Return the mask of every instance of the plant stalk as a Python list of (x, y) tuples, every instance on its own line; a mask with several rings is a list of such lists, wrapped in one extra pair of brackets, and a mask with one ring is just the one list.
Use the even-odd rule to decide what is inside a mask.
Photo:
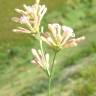
[(51, 66), (51, 70), (50, 75), (48, 79), (49, 79), (48, 82), (48, 96), (51, 96), (50, 88), (51, 89), (52, 78), (54, 70), (54, 65), (56, 57), (57, 52), (55, 52), (53, 59), (52, 65)]

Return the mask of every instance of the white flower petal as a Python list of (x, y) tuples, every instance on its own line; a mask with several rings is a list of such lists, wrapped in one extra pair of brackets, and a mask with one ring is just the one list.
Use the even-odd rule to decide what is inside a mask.
[(48, 28), (51, 32), (49, 33), (51, 33), (53, 38), (56, 40), (56, 31), (53, 24), (48, 24)]
[(17, 22), (21, 21), (20, 20), (18, 17), (14, 17), (13, 16), (12, 21)]
[(37, 64), (36, 60), (32, 60), (31, 63), (33, 64)]
[(62, 26), (62, 30), (65, 32), (69, 32), (72, 33), (73, 31), (74, 30), (70, 27), (66, 26)]
[(36, 4), (39, 4), (40, 0), (36, 0)]
[(29, 18), (26, 16), (24, 15), (20, 17), (20, 22), (21, 24), (25, 24), (29, 23)]
[(40, 61), (40, 58), (38, 53), (36, 49), (32, 49), (32, 52), (35, 57)]
[(55, 46), (56, 45), (54, 41), (53, 41), (51, 37), (48, 37), (47, 40), (51, 45), (51, 46)]
[(18, 14), (19, 13), (23, 15), (26, 15), (26, 12), (22, 10), (16, 8), (15, 10)]
[(46, 42), (50, 47), (51, 45), (51, 43), (47, 40), (48, 39), (43, 36), (41, 37), (42, 41)]
[(40, 14), (41, 12), (40, 17), (40, 21), (42, 19), (45, 14), (47, 10), (47, 9), (44, 5), (45, 8), (41, 10)]

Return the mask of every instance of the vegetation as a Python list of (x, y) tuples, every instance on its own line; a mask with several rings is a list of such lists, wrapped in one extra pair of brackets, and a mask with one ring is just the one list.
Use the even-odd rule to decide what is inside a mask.
[[(51, 89), (53, 96), (96, 96), (96, 73), (96, 69), (95, 71), (96, 65), (96, 36), (95, 38), (96, 32), (96, 23), (95, 25), (96, 19), (96, 1), (94, 0), (60, 0), (56, 1), (58, 0), (53, 0), (51, 1), (49, 0), (45, 2), (50, 7), (49, 14), (46, 14), (45, 19), (44, 17), (45, 22), (43, 22), (47, 27), (46, 23), (59, 22), (60, 24), (64, 24), (72, 26), (75, 30), (75, 33), (79, 36), (83, 35), (87, 38), (86, 39), (82, 44), (75, 48), (70, 49), (66, 49), (59, 53), (59, 56), (57, 57), (56, 68), (55, 66), (56, 71), (54, 73), (53, 87)], [(0, 24), (0, 76), (0, 96), (47, 96), (47, 79), (45, 75), (41, 70), (34, 65), (33, 65), (29, 62), (32, 60), (31, 47), (38, 47), (38, 45), (34, 43), (34, 40), (31, 40), (29, 35), (17, 33), (13, 33), (11, 30), (17, 25), (15, 23), (11, 22), (11, 18), (15, 13), (13, 11), (15, 7), (20, 7), (23, 3), (31, 4), (32, 0), (14, 0), (16, 1), (10, 0), (0, 0), (0, 7), (1, 5), (0, 12), (1, 12), (0, 17), (1, 15)], [(50, 53), (52, 51), (47, 48)], [(53, 13), (53, 8), (55, 8), (55, 10)]]

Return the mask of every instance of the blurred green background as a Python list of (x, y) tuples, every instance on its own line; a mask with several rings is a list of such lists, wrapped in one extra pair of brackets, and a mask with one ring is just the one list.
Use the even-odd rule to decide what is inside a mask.
[[(51, 93), (52, 91), (52, 96), (96, 96), (96, 0), (41, 0), (41, 3), (46, 4), (48, 8), (48, 11), (46, 15), (43, 20), (42, 24), (46, 27), (48, 23), (52, 23), (57, 22), (61, 24), (64, 24), (73, 27), (75, 31), (77, 37), (84, 35), (87, 39), (79, 45), (80, 46), (74, 48), (66, 49), (60, 52), (57, 57), (53, 81), (52, 84)], [(30, 63), (32, 59), (31, 48), (34, 47), (38, 48), (39, 47), (29, 34), (13, 33), (12, 30), (14, 27), (15, 29), (18, 24), (17, 24), (11, 21), (11, 18), (17, 15), (17, 13), (13, 10), (16, 8), (23, 8), (22, 5), (25, 4), (29, 4), (29, 5), (33, 4), (34, 0), (0, 0), (0, 96), (47, 96), (47, 84), (48, 86), (47, 78), (40, 68), (37, 66)], [(52, 51), (47, 48), (46, 51), (51, 52), (53, 55)], [(44, 46), (47, 47), (47, 45)]]

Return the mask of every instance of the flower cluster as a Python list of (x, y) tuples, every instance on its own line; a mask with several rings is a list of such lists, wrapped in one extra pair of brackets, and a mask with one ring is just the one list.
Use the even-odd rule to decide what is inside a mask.
[[(46, 6), (44, 5), (40, 5), (39, 2), (41, 0), (36, 0), (36, 3), (34, 5), (30, 6), (24, 5), (24, 10), (16, 9), (14, 10), (17, 12), (22, 15), (18, 18), (19, 17), (14, 17), (12, 18), (14, 21), (24, 25), (26, 27), (22, 28), (24, 27), (17, 27), (19, 28), (12, 30), (15, 32), (32, 33), (36, 38), (36, 32), (37, 34), (39, 31), (39, 34), (37, 36), (39, 35), (39, 38), (41, 50), (32, 49), (32, 52), (35, 58), (32, 61), (33, 64), (37, 64), (41, 66), (40, 67), (48, 73), (49, 76), (51, 74), (50, 71), (51, 68), (49, 68), (53, 66), (51, 65), (49, 65), (49, 53), (45, 54), (42, 49), (43, 49), (42, 41), (43, 41), (53, 48), (55, 49), (55, 53), (57, 51), (59, 51), (64, 48), (67, 48), (77, 46), (79, 42), (85, 39), (85, 37), (83, 36), (79, 38), (75, 38), (75, 34), (72, 28), (71, 28), (67, 26), (63, 26), (57, 23), (52, 24), (48, 24), (48, 27), (49, 31), (47, 32), (42, 33), (44, 32), (42, 32), (40, 33), (40, 30), (41, 21), (47, 10)], [(41, 28), (42, 29), (41, 32), (43, 29)]]
[[(67, 48), (77, 46), (79, 42), (80, 42), (86, 38), (84, 36), (77, 38), (75, 38), (75, 34), (72, 28), (69, 27), (64, 25), (64, 26), (61, 25), (57, 23), (49, 24), (48, 23), (48, 27), (49, 31), (48, 32), (44, 32), (43, 29), (43, 25), (41, 28), (41, 21), (47, 10), (46, 6), (45, 5), (41, 5), (39, 4), (40, 0), (36, 0), (36, 3), (35, 4), (31, 6), (23, 5), (24, 9), (24, 10), (19, 9), (15, 9), (15, 11), (21, 15), (20, 17), (13, 17), (12, 20), (19, 23), (23, 25), (25, 27), (17, 27), (19, 28), (12, 30), (15, 32), (31, 33), (34, 38), (35, 36), (35, 40), (39, 40), (40, 46), (40, 50), (37, 50), (32, 48), (32, 50), (31, 50), (34, 57), (34, 58), (31, 62), (31, 63), (36, 64), (37, 64), (43, 69), (45, 73), (47, 73), (49, 84), (48, 85), (48, 96), (52, 96), (50, 94), (50, 90), (52, 78), (55, 61), (58, 50), (59, 51), (64, 48)], [(52, 59), (52, 63), (50, 65), (49, 57), (49, 53), (45, 53), (43, 49), (43, 46), (42, 41), (43, 41), (49, 45), (50, 47), (54, 49), (54, 55)]]
[[(37, 38), (34, 40), (39, 40), (40, 46), (40, 50), (37, 50), (32, 48), (32, 53), (34, 57), (34, 59), (32, 61), (33, 64), (38, 64), (44, 71), (45, 73), (46, 71), (49, 80), (48, 89), (48, 96), (52, 96), (50, 94), (50, 86), (51, 84), (54, 66), (57, 53), (59, 51), (64, 48), (74, 47), (78, 45), (78, 43), (85, 39), (85, 37), (84, 36), (77, 38), (75, 38), (75, 34), (72, 28), (71, 28), (67, 26), (63, 26), (57, 23), (49, 24), (48, 23), (48, 27), (49, 31), (48, 32), (44, 32), (43, 29), (43, 25), (41, 28), (41, 21), (47, 10), (46, 6), (45, 5), (41, 5), (39, 4), (40, 0), (36, 0), (36, 3), (34, 5), (30, 6), (24, 5), (24, 10), (16, 9), (14, 10), (22, 16), (18, 17), (13, 17), (12, 20), (19, 23), (23, 25), (25, 27), (17, 27), (19, 28), (12, 30), (15, 32), (31, 33), (33, 37)], [(52, 59), (52, 61), (50, 65), (49, 58), (49, 53), (45, 53), (43, 49), (43, 46), (42, 41), (43, 41), (48, 44), (48, 45), (54, 49), (54, 53), (55, 53)]]
[(12, 20), (16, 22), (20, 22), (18, 23), (25, 25), (26, 27), (27, 28), (17, 27), (19, 28), (12, 30), (15, 32), (19, 32), (30, 33), (34, 34), (38, 32), (39, 32), (39, 28), (41, 23), (41, 21), (47, 10), (46, 6), (45, 5), (41, 5), (39, 4), (39, 0), (36, 0), (36, 3), (34, 5), (30, 6), (25, 5), (23, 6), (25, 10), (16, 9), (14, 10), (20, 14), (22, 15), (19, 17), (13, 17)]
[(45, 54), (40, 50), (37, 51), (36, 49), (32, 49), (32, 52), (34, 56), (35, 57), (32, 61), (33, 64), (37, 64), (40, 65), (40, 66), (43, 70), (47, 71), (48, 75), (50, 75), (49, 64), (49, 54), (47, 53)]
[(61, 49), (65, 47), (65, 48), (68, 47), (72, 47), (77, 46), (80, 41), (85, 39), (85, 37), (83, 36), (79, 38), (75, 39), (75, 37), (74, 39), (75, 35), (72, 28), (71, 28), (67, 26), (62, 26), (56, 23), (52, 24), (50, 24), (48, 25), (49, 31), (44, 33), (43, 32), (42, 39), (42, 40), (48, 44), (50, 46), (54, 48)]

